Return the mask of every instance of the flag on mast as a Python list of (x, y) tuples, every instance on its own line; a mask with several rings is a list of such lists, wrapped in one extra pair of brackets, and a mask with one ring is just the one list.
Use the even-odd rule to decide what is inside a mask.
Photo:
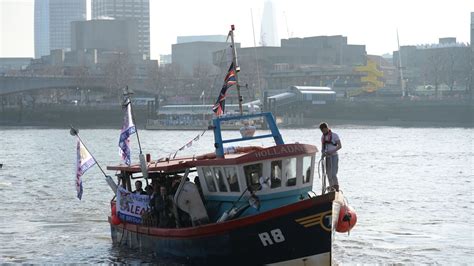
[(79, 138), (77, 138), (77, 157), (76, 178), (76, 186), (77, 196), (81, 201), (83, 192), (82, 179), (82, 175), (90, 168), (96, 164), (96, 162)]
[(230, 66), (224, 81), (224, 83), (222, 87), (219, 95), (215, 104), (212, 109), (216, 114), (217, 116), (221, 116), (224, 112), (225, 110), (225, 103), (226, 93), (228, 89), (229, 88), (233, 85), (237, 83), (236, 77), (235, 74), (234, 64), (232, 62)]
[(127, 99), (125, 103), (124, 114), (124, 120), (120, 135), (119, 144), (120, 149), (119, 150), (122, 160), (126, 165), (131, 165), (131, 158), (130, 141), (129, 137), (136, 132), (136, 128), (133, 121), (131, 108), (131, 104), (130, 99)]

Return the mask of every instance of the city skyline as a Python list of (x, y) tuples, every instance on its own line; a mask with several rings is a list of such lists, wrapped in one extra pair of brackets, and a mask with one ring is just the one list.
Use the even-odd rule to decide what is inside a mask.
[(136, 23), (138, 35), (138, 51), (142, 54), (146, 56), (146, 58), (150, 58), (150, 11), (149, 0), (92, 0), (90, 14), (92, 19), (110, 18), (119, 19), (129, 19), (136, 20)]
[(279, 39), (277, 25), (275, 15), (275, 11), (273, 7), (272, 1), (266, 0), (264, 4), (264, 8), (261, 23), (261, 29), (259, 38), (261, 46), (280, 46), (281, 44)]
[[(276, 11), (278, 34), (282, 40), (291, 37), (303, 37), (327, 35), (347, 35), (349, 43), (366, 45), (367, 54), (380, 54), (391, 53), (397, 49), (396, 29), (400, 36), (400, 45), (411, 45), (437, 43), (440, 37), (456, 37), (458, 42), (468, 43), (470, 39), (470, 14), (474, 9), (474, 2), (458, 0), (436, 2), (421, 0), (415, 2), (403, 1), (387, 1), (383, 3), (368, 1), (355, 2), (343, 0), (320, 3), (304, 0), (295, 0), (290, 3), (286, 1), (273, 1)], [(218, 1), (189, 2), (179, 0), (168, 3), (161, 3), (157, 1), (150, 1), (151, 58), (156, 59), (162, 54), (169, 54), (177, 36), (226, 34), (231, 24), (236, 24), (236, 41), (242, 43), (243, 48), (254, 46), (254, 38), (252, 28), (251, 9), (253, 14), (253, 28), (255, 28), (255, 39), (260, 40), (260, 25), (263, 12), (264, 1), (242, 0), (232, 13)], [(34, 57), (34, 19), (34, 0), (0, 0), (0, 57)], [(90, 11), (90, 0), (88, 4)], [(222, 7), (222, 11), (217, 10)], [(183, 9), (184, 4), (187, 8)]]
[(50, 50), (61, 49), (71, 49), (71, 30), (70, 23), (73, 21), (79, 21), (86, 20), (87, 9), (86, 8), (86, 0), (63, 1), (59, 0), (35, 0), (34, 17), (34, 37), (35, 59), (45, 55), (49, 55)]

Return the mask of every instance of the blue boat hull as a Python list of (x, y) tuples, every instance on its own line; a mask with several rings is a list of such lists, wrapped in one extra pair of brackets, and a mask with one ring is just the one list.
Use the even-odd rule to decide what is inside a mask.
[(173, 229), (153, 228), (128, 224), (111, 225), (111, 233), (114, 244), (135, 248), (148, 252), (154, 252), (157, 257), (169, 258), (195, 265), (257, 265), (287, 262), (293, 264), (299, 262), (307, 264), (331, 265), (331, 252), (334, 223), (337, 219), (337, 215), (332, 215), (339, 212), (339, 204), (335, 199), (338, 193), (330, 193), (259, 214), (222, 223), (191, 228)]

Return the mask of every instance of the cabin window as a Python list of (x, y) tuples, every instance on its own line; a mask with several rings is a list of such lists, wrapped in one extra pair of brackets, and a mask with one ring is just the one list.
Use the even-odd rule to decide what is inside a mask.
[(236, 170), (234, 167), (224, 167), (225, 176), (229, 185), (230, 191), (233, 192), (238, 192), (240, 191), (239, 186), (238, 178)]
[(244, 171), (246, 179), (247, 185), (247, 186), (252, 188), (253, 191), (261, 189), (260, 188), (259, 178), (262, 176), (262, 168), (263, 168), (261, 163), (258, 164), (255, 164), (244, 166)]
[(281, 187), (282, 173), (282, 161), (280, 160), (276, 161), (272, 161), (271, 164), (271, 188), (276, 188)]
[(214, 168), (214, 173), (216, 178), (220, 193), (221, 192), (227, 192), (227, 188), (224, 179), (224, 175), (222, 169), (223, 168), (217, 167)]
[(311, 167), (312, 167), (311, 163), (312, 159), (311, 156), (305, 156), (307, 157), (303, 157), (303, 183), (306, 183), (310, 182), (311, 178)]
[(206, 184), (209, 191), (210, 192), (216, 192), (217, 190), (214, 181), (213, 174), (210, 168), (208, 167), (203, 167), (204, 179), (205, 177)]
[(296, 158), (291, 158), (289, 159), (285, 159), (284, 162), (285, 167), (284, 168), (285, 173), (284, 175), (286, 179), (286, 185), (289, 186), (295, 186), (296, 184)]

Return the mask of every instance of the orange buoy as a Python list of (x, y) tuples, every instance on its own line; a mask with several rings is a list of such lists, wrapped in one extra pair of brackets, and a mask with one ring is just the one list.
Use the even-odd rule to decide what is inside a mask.
[(121, 221), (119, 217), (117, 215), (113, 214), (111, 217), (111, 221), (113, 225), (117, 225), (121, 223)]
[(342, 233), (349, 232), (355, 225), (357, 221), (357, 215), (354, 209), (351, 207), (347, 205), (342, 205), (340, 209), (339, 214), (336, 230), (337, 232)]
[(111, 208), (111, 212), (112, 216), (115, 216), (116, 214), (116, 206), (114, 203)]

